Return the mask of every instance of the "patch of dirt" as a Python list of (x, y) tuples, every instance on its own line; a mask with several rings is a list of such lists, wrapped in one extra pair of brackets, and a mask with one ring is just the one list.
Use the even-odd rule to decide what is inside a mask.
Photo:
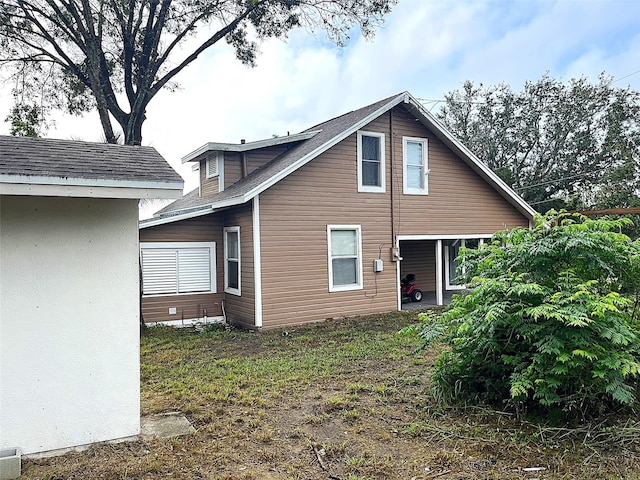
[[(429, 393), (429, 370), (437, 355), (437, 349), (413, 356), (411, 342), (394, 340), (395, 332), (412, 320), (412, 316), (370, 317), (353, 326), (356, 320), (333, 321), (322, 325), (261, 333), (235, 333), (231, 336), (183, 338), (149, 347), (143, 361), (153, 366), (154, 358), (166, 358), (173, 366), (181, 358), (195, 369), (206, 365), (207, 359), (263, 358), (283, 354), (285, 359), (297, 348), (301, 359), (319, 357), (322, 345), (349, 346), (366, 331), (371, 335), (370, 354), (355, 354), (342, 364), (277, 388), (283, 382), (274, 370), (271, 380), (272, 386), (251, 398), (240, 397), (242, 388), (222, 399), (205, 392), (200, 397), (188, 389), (176, 393), (160, 387), (161, 379), (151, 375), (142, 384), (142, 410), (145, 414), (182, 410), (198, 431), (178, 438), (97, 445), (86, 451), (52, 458), (23, 461), (23, 479), (112, 479), (311, 480), (418, 479), (463, 480), (640, 479), (639, 430), (613, 442), (593, 443), (584, 433), (540, 428), (521, 422), (508, 412), (495, 412), (479, 409), (453, 410), (438, 404)], [(159, 350), (178, 347), (183, 339), (189, 350), (173, 355), (159, 354)], [(617, 426), (638, 428), (632, 419), (620, 419)], [(381, 341), (389, 350), (375, 351)], [(245, 385), (252, 386), (250, 377)]]

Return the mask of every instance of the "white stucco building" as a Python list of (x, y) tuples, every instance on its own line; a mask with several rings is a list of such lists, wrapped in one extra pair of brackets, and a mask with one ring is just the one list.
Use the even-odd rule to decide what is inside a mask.
[(0, 136), (0, 449), (18, 447), (26, 455), (138, 435), (140, 429), (139, 350), (139, 288), (138, 203), (141, 198), (180, 198), (183, 185), (182, 179), (153, 148)]

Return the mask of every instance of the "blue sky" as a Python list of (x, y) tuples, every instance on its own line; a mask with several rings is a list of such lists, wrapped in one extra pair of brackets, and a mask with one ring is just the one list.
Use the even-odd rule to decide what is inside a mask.
[[(187, 191), (196, 186), (196, 178), (188, 166), (181, 165), (180, 158), (206, 142), (215, 141), (238, 143), (242, 138), (250, 141), (299, 131), (329, 118), (405, 90), (422, 99), (439, 100), (449, 91), (460, 88), (466, 79), (487, 85), (504, 82), (519, 90), (526, 80), (535, 81), (547, 72), (551, 77), (564, 80), (584, 76), (595, 80), (602, 71), (614, 77), (615, 86), (640, 88), (640, 0), (522, 0), (518, 1), (440, 0), (400, 0), (372, 41), (363, 40), (357, 33), (343, 50), (327, 42), (322, 35), (313, 36), (305, 31), (292, 32), (287, 42), (272, 40), (262, 45), (257, 67), (251, 69), (240, 64), (226, 45), (217, 44), (177, 77), (181, 89), (176, 92), (162, 92), (150, 103), (143, 131), (143, 144), (154, 146), (185, 178)], [(46, 136), (100, 141), (101, 131), (96, 113), (80, 118), (60, 116)], [(10, 104), (9, 91), (0, 91), (0, 117), (4, 119)], [(8, 124), (0, 123), (0, 134), (8, 134)], [(428, 103), (429, 108), (438, 109), (438, 103)]]

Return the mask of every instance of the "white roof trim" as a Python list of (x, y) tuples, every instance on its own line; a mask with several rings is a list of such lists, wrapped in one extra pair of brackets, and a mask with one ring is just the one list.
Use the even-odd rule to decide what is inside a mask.
[(298, 160), (287, 168), (283, 170), (277, 175), (251, 190), (245, 194), (246, 201), (261, 193), (272, 186), (279, 181), (295, 171), (319, 155), (354, 133), (391, 108), (399, 103), (403, 99), (399, 96), (383, 106), (379, 108), (348, 129), (339, 134)]
[(182, 191), (184, 182), (167, 182), (143, 180), (94, 179), (90, 178), (57, 177), (49, 176), (10, 175), (0, 175), (0, 185), (8, 184), (33, 185), (66, 186), (98, 187), (159, 189), (176, 190)]
[(157, 188), (142, 188), (129, 187), (123, 188), (107, 186), (50, 185), (32, 184), (0, 183), (0, 195), (48, 196), (51, 197), (72, 197), (95, 198), (151, 199), (176, 199), (181, 197), (182, 193), (182, 189)]
[(182, 163), (186, 163), (199, 160), (199, 157), (208, 152), (213, 151), (218, 151), (241, 152), (290, 143), (297, 141), (301, 141), (309, 139), (321, 131), (319, 130), (306, 132), (256, 141), (247, 143), (236, 144), (216, 142), (210, 142), (205, 144), (182, 158)]
[(537, 212), (501, 179), (483, 162), (469, 150), (458, 140), (429, 112), (425, 109), (423, 105), (413, 98), (409, 93), (405, 93), (405, 97), (404, 102), (410, 104), (415, 107), (444, 143), (458, 153), (464, 160), (465, 156), (477, 169), (476, 172), (480, 173), (496, 187), (501, 190), (523, 211), (533, 217)]
[(174, 222), (177, 221), (193, 218), (201, 216), (208, 214), (213, 213), (214, 209), (209, 206), (205, 208), (189, 212), (182, 214), (174, 215), (166, 217), (160, 217), (147, 219), (139, 221), (139, 229), (147, 228)]
[[(449, 133), (431, 113), (408, 92), (404, 92), (383, 105), (348, 129), (318, 147), (269, 179), (243, 195), (227, 199), (221, 202), (210, 204), (211, 210), (206, 213), (222, 208), (245, 203), (269, 188), (313, 159), (372, 121), (401, 102), (409, 104), (415, 108), (421, 117), (421, 121), (428, 127), (448, 146), (458, 153), (462, 159), (487, 181), (504, 194), (507, 200), (523, 213), (533, 217), (537, 212), (518, 195), (485, 164)], [(183, 158), (183, 162), (192, 161), (197, 157), (196, 152), (200, 151), (199, 155), (206, 152), (205, 148), (211, 145), (218, 146), (231, 145), (229, 144), (215, 144), (209, 143)], [(182, 219), (182, 215), (175, 215), (170, 217), (164, 217), (165, 223)], [(261, 143), (252, 141), (252, 144), (242, 144), (234, 146), (240, 147)], [(310, 138), (319, 132), (307, 132)], [(281, 138), (289, 139), (296, 135)]]

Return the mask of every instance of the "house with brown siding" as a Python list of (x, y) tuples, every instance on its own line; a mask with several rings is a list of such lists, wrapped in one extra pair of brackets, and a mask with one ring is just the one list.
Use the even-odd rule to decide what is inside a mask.
[(143, 315), (146, 322), (183, 322), (224, 316), (229, 322), (252, 328), (269, 328), (348, 316), (392, 311), (402, 309), (401, 278), (412, 272), (431, 303), (442, 305), (450, 293), (463, 288), (456, 280), (458, 248), (478, 245), (500, 229), (529, 226), (535, 211), (460, 143), (410, 94), (405, 92), (332, 119), (297, 134), (238, 144), (208, 142), (182, 159), (193, 163), (200, 176), (199, 187), (139, 224), (143, 281)]

